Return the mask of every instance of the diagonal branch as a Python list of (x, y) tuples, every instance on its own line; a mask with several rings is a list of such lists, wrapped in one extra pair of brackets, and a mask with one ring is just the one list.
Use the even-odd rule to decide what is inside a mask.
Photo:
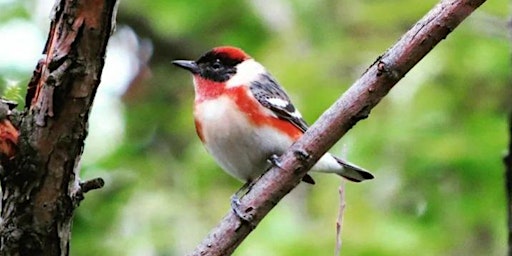
[(375, 61), (366, 71), (319, 119), (286, 153), (281, 156), (281, 168), (273, 168), (261, 177), (248, 194), (241, 199), (240, 210), (253, 218), (251, 222), (242, 221), (231, 210), (222, 220), (196, 248), (190, 255), (230, 255), (245, 238), (276, 204), (299, 183), (301, 179), (320, 157), (360, 120), (367, 118), (371, 110), (413, 66), (421, 60), (428, 52), (451, 32), (468, 16), (486, 0), (443, 0), (419, 21), (392, 47)]

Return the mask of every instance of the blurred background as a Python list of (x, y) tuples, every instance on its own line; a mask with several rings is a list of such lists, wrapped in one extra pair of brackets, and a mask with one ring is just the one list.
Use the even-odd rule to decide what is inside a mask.
[[(85, 179), (101, 176), (107, 181), (106, 188), (88, 194), (76, 213), (70, 255), (182, 255), (192, 250), (229, 210), (229, 198), (242, 184), (224, 173), (204, 150), (195, 133), (192, 115), (193, 89), (190, 75), (169, 64), (173, 59), (194, 59), (216, 45), (234, 45), (242, 48), (266, 66), (286, 89), (309, 123), (313, 123), (372, 63), (435, 4), (437, 0), (389, 1), (361, 0), (287, 1), (283, 0), (207, 1), (122, 0), (118, 12), (117, 29), (110, 41), (102, 80), (90, 118), (90, 131), (83, 158), (81, 177)], [(342, 255), (505, 255), (507, 239), (503, 157), (508, 143), (506, 119), (511, 105), (509, 37), (506, 24), (509, 8), (504, 0), (487, 2), (412, 70), (372, 112), (369, 118), (359, 123), (331, 150), (372, 171), (377, 179), (361, 184), (347, 183)], [(318, 183), (314, 186), (302, 184), (280, 203), (238, 249), (234, 255), (332, 255), (335, 247), (335, 226), (339, 202), (338, 189), (342, 179), (329, 175), (313, 174)], [(0, 0), (0, 88), (4, 97), (23, 103), (27, 83), (44, 47), (54, 2), (50, 0)]]

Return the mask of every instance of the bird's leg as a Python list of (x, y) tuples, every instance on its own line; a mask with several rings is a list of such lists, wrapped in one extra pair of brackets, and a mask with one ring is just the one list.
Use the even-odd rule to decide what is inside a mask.
[(241, 204), (240, 199), (250, 191), (254, 184), (253, 180), (249, 180), (239, 189), (232, 195), (231, 200), (231, 207), (234, 213), (242, 220), (247, 222), (251, 222), (252, 220), (252, 215), (249, 214), (241, 209), (240, 210), (240, 206)]
[(281, 164), (279, 160), (279, 156), (275, 155), (277, 154), (272, 154), (267, 160), (268, 162), (274, 166), (275, 166), (282, 169)]
[(233, 194), (231, 198), (231, 202), (232, 206), (235, 205), (239, 206), (240, 204), (240, 198), (244, 196), (250, 189), (253, 185), (252, 186), (253, 182), (250, 180), (249, 180), (240, 188)]
[[(241, 204), (240, 199), (248, 193), (254, 185), (255, 183), (259, 178), (255, 180), (250, 180), (246, 182), (243, 186), (234, 193), (231, 198), (231, 207), (234, 213), (242, 220), (250, 223), (252, 221), (253, 217), (246, 209), (245, 211), (240, 208)], [(281, 168), (281, 165), (279, 161), (279, 157), (275, 154), (273, 154), (266, 160), (274, 166)], [(252, 210), (254, 208), (247, 208)]]
[[(282, 165), (279, 160), (279, 157), (275, 154), (273, 154), (266, 160), (270, 163), (274, 166), (275, 166), (283, 170)], [(303, 182), (314, 185), (315, 183), (314, 179), (308, 174), (305, 174), (305, 175), (302, 179)], [(302, 154), (301, 157), (309, 157), (309, 156)]]

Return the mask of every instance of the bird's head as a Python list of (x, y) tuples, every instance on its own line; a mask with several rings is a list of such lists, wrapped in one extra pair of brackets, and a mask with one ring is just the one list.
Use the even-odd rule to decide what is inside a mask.
[(196, 87), (202, 87), (204, 83), (210, 85), (213, 83), (227, 87), (233, 87), (245, 85), (249, 85), (253, 81), (258, 78), (259, 75), (266, 72), (263, 66), (253, 59), (241, 49), (230, 46), (220, 46), (212, 49), (204, 54), (195, 61), (187, 60), (178, 60), (171, 62), (175, 65), (187, 70), (193, 74), (194, 78), (194, 83)]

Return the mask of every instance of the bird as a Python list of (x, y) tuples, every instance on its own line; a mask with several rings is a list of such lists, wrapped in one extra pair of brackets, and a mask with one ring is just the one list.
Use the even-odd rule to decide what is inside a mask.
[[(201, 55), (197, 60), (174, 60), (173, 64), (188, 71), (192, 74), (195, 94), (193, 113), (196, 131), (199, 138), (207, 150), (221, 167), (230, 175), (248, 184), (252, 183), (276, 162), (277, 156), (282, 154), (297, 140), (301, 137), (308, 127), (300, 112), (295, 108), (288, 95), (283, 88), (264, 66), (255, 60), (241, 49), (233, 46), (218, 46)], [(358, 166), (326, 152), (312, 168), (311, 171), (330, 173), (336, 174), (354, 182), (359, 182), (375, 178), (371, 173)], [(315, 183), (310, 175), (306, 174), (302, 180), (307, 183)]]

